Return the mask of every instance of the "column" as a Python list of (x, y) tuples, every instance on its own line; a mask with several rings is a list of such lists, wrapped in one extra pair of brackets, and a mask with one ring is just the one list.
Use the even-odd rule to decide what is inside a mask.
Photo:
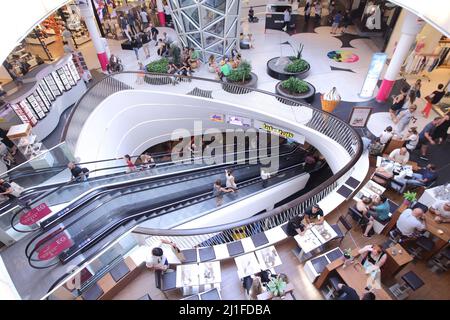
[(411, 12), (407, 11), (405, 17), (402, 27), (401, 34), (389, 65), (385, 74), (376, 98), (378, 102), (386, 101), (390, 94), (393, 86), (398, 76), (400, 70), (408, 54), (411, 47), (415, 41), (417, 35), (423, 26), (424, 25), (424, 21)]
[(164, 27), (166, 26), (165, 15), (164, 10), (164, 6), (162, 0), (156, 0), (156, 2), (158, 14), (159, 21), (161, 26)]
[(103, 71), (107, 71), (108, 60), (105, 48), (95, 21), (92, 5), (88, 1), (87, 3), (79, 4), (80, 11), (81, 15), (84, 19), (86, 25), (89, 32), (90, 37), (95, 47), (100, 64)]

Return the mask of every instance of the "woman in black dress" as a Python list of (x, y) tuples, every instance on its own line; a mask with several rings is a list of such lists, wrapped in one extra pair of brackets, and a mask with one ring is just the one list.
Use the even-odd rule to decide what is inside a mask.
[(400, 94), (394, 97), (393, 99), (393, 103), (390, 108), (390, 114), (392, 119), (395, 119), (395, 117), (399, 110), (402, 109), (403, 106), (406, 100), (409, 89), (409, 87), (403, 87), (401, 90)]
[(441, 119), (432, 136), (434, 140), (438, 140), (437, 144), (440, 144), (447, 139), (447, 132), (450, 126), (450, 111), (447, 111), (447, 112), (442, 119)]

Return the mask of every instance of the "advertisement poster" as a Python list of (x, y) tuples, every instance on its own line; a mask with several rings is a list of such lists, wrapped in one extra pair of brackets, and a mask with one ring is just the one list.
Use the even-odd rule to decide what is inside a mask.
[(364, 82), (361, 91), (359, 95), (362, 98), (371, 98), (373, 95), (379, 79), (381, 73), (387, 58), (387, 53), (375, 53), (372, 57), (372, 59)]
[(368, 107), (353, 107), (351, 115), (350, 114), (349, 124), (354, 127), (365, 127), (367, 123), (372, 110), (372, 108)]
[(20, 217), (20, 223), (23, 225), (31, 225), (35, 223), (52, 212), (50, 208), (44, 203), (37, 205), (37, 207), (33, 208), (29, 211)]
[(248, 118), (240, 116), (232, 115), (226, 115), (226, 122), (230, 124), (246, 127), (251, 127), (252, 125), (252, 120)]
[(210, 120), (214, 122), (224, 123), (224, 115), (222, 114), (212, 114), (214, 115), (210, 115)]

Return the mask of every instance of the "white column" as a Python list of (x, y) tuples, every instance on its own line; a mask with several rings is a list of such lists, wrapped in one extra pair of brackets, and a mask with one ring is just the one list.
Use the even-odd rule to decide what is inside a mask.
[(376, 98), (377, 101), (385, 101), (389, 96), (402, 66), (408, 54), (411, 47), (415, 41), (417, 35), (424, 25), (424, 21), (412, 13), (408, 11), (403, 22), (400, 38), (398, 42), (388, 67)]
[(93, 9), (91, 4), (88, 0), (87, 3), (78, 5), (82, 16), (89, 32), (90, 37), (93, 43), (96, 50), (97, 54), (102, 70), (106, 71), (108, 62), (108, 59), (106, 54), (105, 49), (99, 30), (98, 30), (93, 11)]

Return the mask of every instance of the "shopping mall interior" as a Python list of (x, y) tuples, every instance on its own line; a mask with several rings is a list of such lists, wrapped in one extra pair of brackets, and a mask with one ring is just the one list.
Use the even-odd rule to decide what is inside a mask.
[(16, 0), (1, 11), (0, 88), (0, 300), (450, 300), (450, 158), (448, 133), (450, 124), (450, 2), (434, 0), (297, 0)]

